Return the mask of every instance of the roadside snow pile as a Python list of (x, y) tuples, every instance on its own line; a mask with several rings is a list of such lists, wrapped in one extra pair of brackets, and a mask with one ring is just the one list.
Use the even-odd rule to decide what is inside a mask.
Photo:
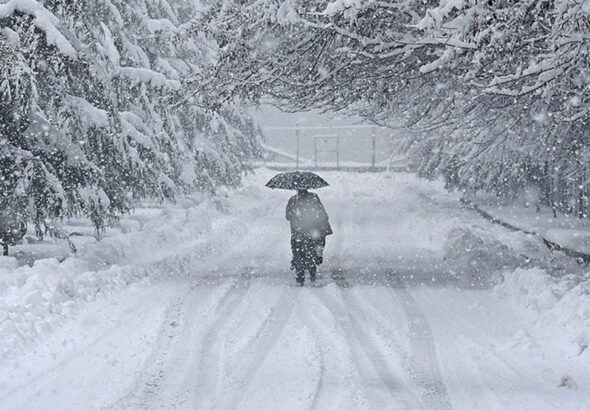
[(577, 275), (568, 275), (558, 278), (552, 277), (542, 269), (538, 268), (525, 269), (519, 268), (513, 272), (504, 274), (504, 281), (495, 287), (495, 291), (499, 296), (509, 300), (518, 308), (530, 312), (531, 328), (537, 333), (536, 338), (548, 338), (552, 344), (558, 339), (564, 342), (566, 346), (576, 346), (576, 356), (586, 355), (590, 359), (590, 353), (587, 349), (590, 343), (590, 271), (581, 278)]
[[(474, 226), (458, 227), (451, 231), (445, 244), (444, 264), (460, 283), (465, 283), (471, 286), (492, 286), (496, 294), (522, 312), (527, 325), (523, 335), (514, 336), (525, 344), (531, 341), (536, 345), (559, 345), (562, 352), (574, 355), (585, 355), (590, 364), (590, 351), (586, 351), (590, 344), (590, 272), (583, 273), (582, 268), (569, 258), (556, 254), (543, 254), (538, 252), (535, 239), (491, 229), (484, 231)], [(547, 272), (568, 272), (568, 275), (552, 276)]]
[(26, 265), (16, 269), (0, 268), (0, 359), (4, 359), (13, 351), (27, 342), (47, 333), (70, 313), (77, 300), (92, 300), (101, 289), (110, 286), (114, 286), (113, 279), (105, 275), (100, 275), (96, 272), (85, 272), (85, 262), (71, 258), (63, 263), (59, 263), (57, 259), (45, 259), (37, 261), (32, 268)]
[(107, 237), (99, 242), (92, 242), (80, 248), (78, 253), (81, 258), (98, 265), (106, 263), (110, 265), (123, 263), (146, 262), (160, 259), (171, 253), (177, 253), (180, 247), (190, 246), (199, 234), (210, 229), (211, 221), (218, 213), (213, 201), (202, 196), (196, 196), (183, 199), (162, 209), (157, 217), (146, 220), (140, 229), (132, 229), (128, 232)]
[(0, 257), (0, 363), (31, 342), (48, 333), (71, 314), (79, 303), (94, 300), (98, 295), (107, 293), (139, 283), (175, 276), (189, 276), (202, 274), (205, 269), (200, 262), (204, 256), (219, 252), (226, 247), (226, 243), (245, 229), (242, 221), (264, 212), (260, 207), (260, 190), (255, 187), (246, 187), (233, 192), (222, 191), (215, 197), (197, 196), (181, 200), (164, 208), (159, 214), (127, 233), (119, 233), (81, 248), (78, 254), (60, 263), (56, 258), (39, 259), (31, 266), (19, 266), (17, 259), (10, 257)]
[(475, 234), (472, 229), (462, 228), (456, 228), (451, 231), (445, 244), (445, 251), (444, 262), (453, 275), (459, 278), (464, 278), (470, 280), (476, 280), (482, 284), (487, 283), (492, 277), (496, 273), (506, 269), (521, 266), (524, 262), (524, 258), (518, 255), (510, 248), (495, 238), (488, 234), (483, 233)]

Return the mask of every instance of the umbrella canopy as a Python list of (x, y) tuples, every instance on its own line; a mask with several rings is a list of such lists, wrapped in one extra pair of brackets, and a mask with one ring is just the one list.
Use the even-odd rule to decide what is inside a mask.
[(272, 188), (296, 190), (299, 189), (315, 189), (324, 187), (329, 185), (323, 178), (311, 172), (302, 172), (296, 171), (294, 172), (287, 172), (278, 174), (272, 178), (266, 185), (267, 187)]

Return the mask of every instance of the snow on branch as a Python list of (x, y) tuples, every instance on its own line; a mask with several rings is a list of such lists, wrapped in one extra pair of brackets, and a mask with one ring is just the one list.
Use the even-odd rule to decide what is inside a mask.
[(448, 15), (455, 10), (461, 10), (465, 4), (465, 0), (441, 0), (438, 7), (428, 9), (425, 14), (421, 21), (416, 24), (416, 28), (422, 29), (422, 30), (433, 27), (437, 27), (441, 26), (443, 22)]
[(87, 129), (94, 126), (99, 127), (109, 127), (109, 119), (106, 111), (95, 107), (86, 100), (75, 96), (68, 95), (65, 99), (65, 101), (71, 111), (77, 114), (77, 117), (84, 128)]
[(46, 36), (47, 43), (56, 47), (63, 54), (73, 59), (77, 59), (77, 52), (73, 46), (60, 31), (59, 27), (59, 21), (57, 17), (35, 0), (12, 0), (7, 3), (0, 5), (0, 18), (10, 18), (15, 12), (19, 12), (29, 14), (35, 17), (34, 22), (35, 26), (44, 32)]
[(151, 135), (152, 133), (149, 127), (145, 124), (143, 119), (131, 112), (121, 112), (120, 115), (123, 135), (130, 138), (137, 143), (149, 149), (155, 149)]
[(163, 19), (153, 19), (145, 18), (145, 24), (149, 31), (153, 33), (171, 32), (175, 34), (179, 32), (179, 30), (170, 20), (162, 18)]
[(102, 48), (99, 48), (107, 58), (111, 61), (113, 65), (118, 66), (120, 63), (120, 54), (115, 44), (113, 39), (112, 34), (107, 25), (102, 22), (100, 22), (103, 34), (102, 43)]
[(162, 74), (146, 68), (130, 67), (119, 67), (118, 72), (120, 75), (130, 80), (135, 84), (143, 83), (147, 83), (155, 87), (167, 88), (175, 90), (179, 90), (181, 86), (180, 82), (176, 80), (171, 80), (167, 78)]

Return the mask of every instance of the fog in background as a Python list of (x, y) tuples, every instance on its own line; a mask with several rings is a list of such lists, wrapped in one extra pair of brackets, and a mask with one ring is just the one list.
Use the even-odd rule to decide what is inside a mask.
[[(277, 108), (269, 105), (264, 105), (252, 109), (252, 115), (262, 128), (265, 145), (296, 155), (297, 141), (295, 126), (299, 126), (300, 144), (300, 157), (314, 162), (315, 148), (315, 137), (324, 136), (330, 136), (339, 137), (338, 151), (341, 163), (348, 162), (371, 163), (372, 157), (372, 136), (375, 132), (375, 152), (376, 162), (385, 161), (390, 157), (396, 140), (402, 131), (382, 128), (368, 123), (357, 117), (351, 117), (343, 118), (322, 113), (316, 110), (296, 113), (284, 112)], [(325, 163), (335, 162), (336, 153), (332, 152), (318, 152), (318, 161)], [(283, 127), (288, 129), (278, 129)]]

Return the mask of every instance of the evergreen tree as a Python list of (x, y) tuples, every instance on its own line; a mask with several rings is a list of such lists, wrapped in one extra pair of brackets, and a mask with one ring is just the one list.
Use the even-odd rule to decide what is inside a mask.
[(220, 185), (235, 186), (258, 149), (258, 132), (253, 123), (242, 116), (240, 102), (234, 98), (214, 107), (201, 105), (199, 101), (212, 99), (202, 93), (195, 98), (191, 87), (197, 77), (212, 70), (217, 54), (213, 42), (190, 23), (202, 6), (195, 1), (136, 0), (72, 1), (60, 0), (10, 0), (0, 2), (0, 151), (2, 195), (0, 207), (14, 209), (36, 225), (38, 235), (42, 236), (50, 227), (53, 218), (83, 213), (89, 216), (99, 231), (111, 214), (130, 210), (136, 200), (143, 197), (168, 198), (197, 189), (213, 190)]

